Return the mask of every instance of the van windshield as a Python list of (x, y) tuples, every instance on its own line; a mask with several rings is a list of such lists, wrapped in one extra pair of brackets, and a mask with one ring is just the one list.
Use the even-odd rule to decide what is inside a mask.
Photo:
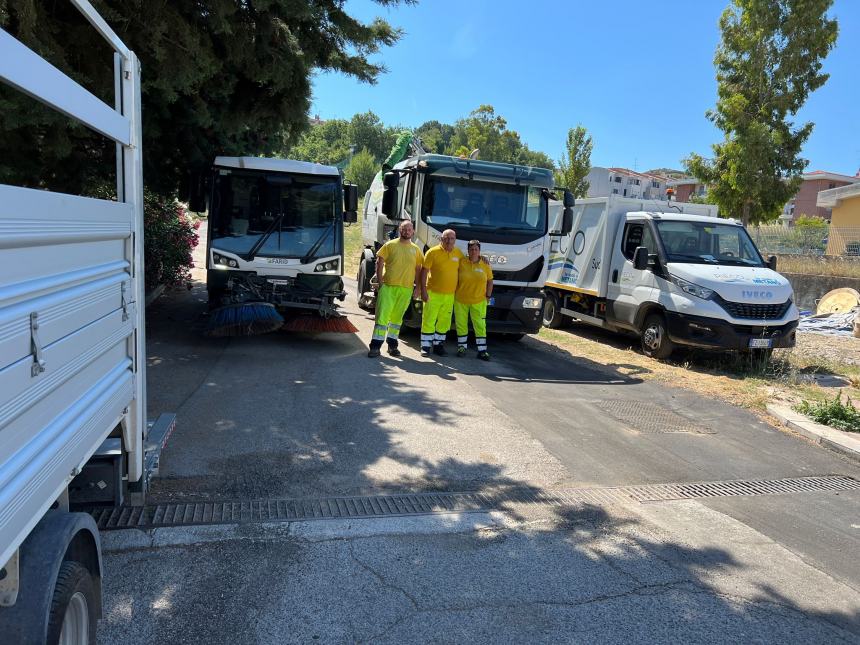
[(656, 222), (656, 227), (667, 255), (667, 262), (678, 262), (704, 264), (714, 264), (763, 267), (765, 263), (745, 229), (740, 226), (728, 224), (716, 224), (705, 222), (661, 220)]
[(342, 242), (335, 224), (338, 216), (339, 178), (250, 171), (217, 170), (210, 212), (210, 228), (213, 246), (249, 259), (251, 255), (277, 257), (323, 257), (340, 253)]

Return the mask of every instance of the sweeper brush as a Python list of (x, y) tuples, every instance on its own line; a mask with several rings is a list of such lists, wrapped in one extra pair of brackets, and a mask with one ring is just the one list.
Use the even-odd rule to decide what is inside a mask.
[(211, 337), (230, 337), (259, 335), (276, 331), (284, 325), (284, 319), (272, 304), (261, 302), (253, 302), (225, 306), (213, 311), (210, 315), (205, 335)]
[(325, 318), (319, 316), (307, 315), (288, 318), (284, 323), (281, 329), (285, 331), (298, 332), (308, 332), (312, 333), (323, 332), (346, 333), (354, 333), (359, 330), (344, 316), (340, 316)]

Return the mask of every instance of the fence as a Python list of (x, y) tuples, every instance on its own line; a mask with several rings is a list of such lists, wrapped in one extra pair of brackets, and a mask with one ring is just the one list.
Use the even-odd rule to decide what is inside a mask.
[(860, 227), (835, 227), (830, 225), (823, 227), (786, 227), (779, 225), (766, 225), (768, 226), (750, 227), (749, 232), (763, 255), (843, 256), (856, 257), (860, 256)]

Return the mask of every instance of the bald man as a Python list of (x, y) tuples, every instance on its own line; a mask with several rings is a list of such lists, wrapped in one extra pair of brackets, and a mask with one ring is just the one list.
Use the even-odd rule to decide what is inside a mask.
[(455, 246), (456, 234), (453, 229), (446, 229), (441, 235), (440, 244), (428, 250), (425, 255), (420, 277), (421, 295), (424, 305), (422, 314), (421, 337), (421, 351), (423, 355), (429, 355), (431, 351), (443, 357), (447, 354), (444, 345), (447, 333), (451, 327), (455, 291), (457, 287), (460, 262), (465, 259), (464, 254)]

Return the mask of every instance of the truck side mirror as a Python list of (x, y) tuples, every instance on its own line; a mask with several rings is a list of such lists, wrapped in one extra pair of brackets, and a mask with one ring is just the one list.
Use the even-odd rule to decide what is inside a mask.
[(570, 190), (564, 188), (563, 199), (563, 204), (565, 209), (572, 208), (575, 206), (575, 199), (573, 195)]
[(649, 260), (649, 253), (647, 247), (636, 247), (633, 258), (633, 265), (636, 270), (645, 270), (648, 268)]
[(346, 223), (355, 223), (357, 220), (358, 198), (358, 189), (357, 185), (351, 184), (346, 184), (343, 186), (344, 194), (344, 214), (343, 221)]
[(774, 255), (770, 255), (767, 260), (767, 264), (768, 268), (774, 271), (778, 270), (777, 269), (777, 257)]
[(389, 172), (384, 175), (383, 179), (384, 189), (382, 199), (381, 210), (384, 215), (391, 219), (397, 219), (397, 189), (399, 185), (399, 175), (393, 172)]
[(561, 230), (561, 234), (565, 235), (569, 234), (572, 230), (573, 226), (573, 210), (569, 207), (565, 207), (563, 211), (563, 216)]

